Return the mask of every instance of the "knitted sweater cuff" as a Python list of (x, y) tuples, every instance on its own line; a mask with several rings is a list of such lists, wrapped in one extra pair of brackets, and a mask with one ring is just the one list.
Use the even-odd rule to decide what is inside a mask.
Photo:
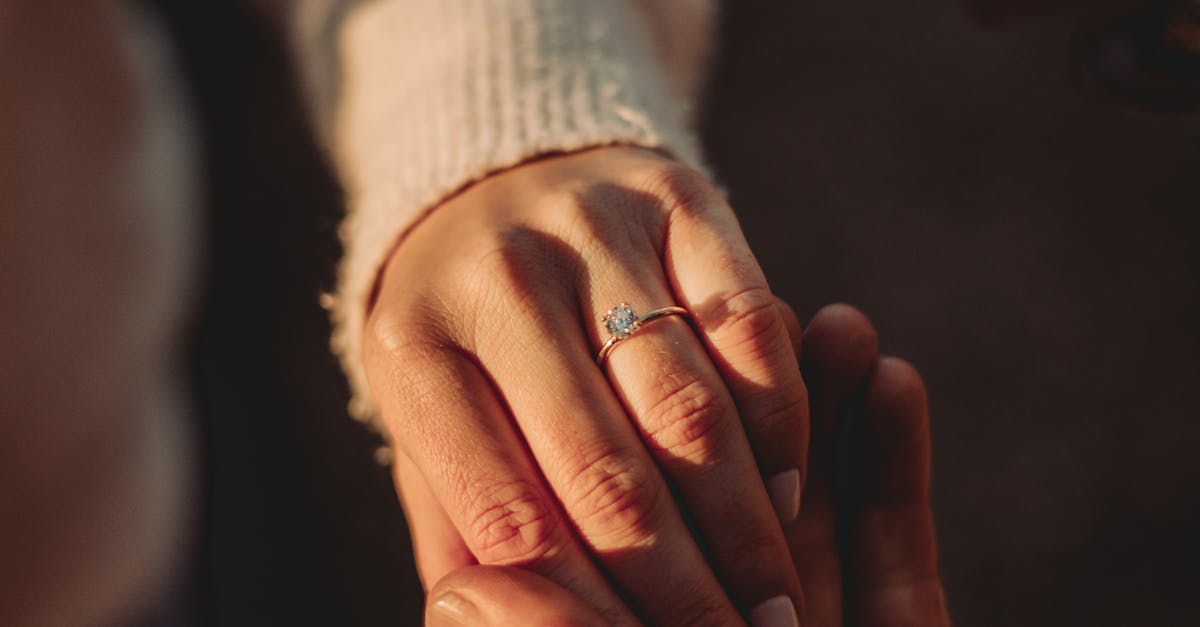
[(671, 90), (637, 11), (621, 0), (377, 0), (348, 11), (339, 30), (340, 78), (331, 131), (335, 156), (346, 187), (349, 211), (341, 232), (345, 248), (336, 296), (330, 301), (335, 327), (333, 344), (348, 375), (354, 396), (350, 408), (352, 415), (369, 421), (374, 411), (360, 355), (367, 303), (382, 265), (405, 231), (439, 202), (471, 182), (541, 154), (619, 143), (662, 149), (695, 168), (701, 165), (694, 137), (687, 129), (686, 103)]

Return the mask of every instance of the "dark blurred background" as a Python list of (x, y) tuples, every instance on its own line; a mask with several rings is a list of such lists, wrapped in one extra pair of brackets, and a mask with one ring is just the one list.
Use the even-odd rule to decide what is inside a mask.
[[(1159, 16), (1101, 2), (887, 1), (789, 3), (745, 0), (726, 3), (721, 48), (701, 126), (710, 157), (776, 290), (806, 316), (828, 301), (849, 301), (870, 314), (880, 331), (883, 350), (912, 360), (925, 375), (931, 392), (935, 442), (934, 495), (951, 613), (959, 625), (1198, 625), (1200, 499), (1199, 320), (1200, 133), (1186, 56), (1158, 50)], [(331, 284), (341, 197), (309, 130), (281, 36), (239, 3), (162, 0), (191, 82), (206, 140), (210, 207), (207, 305), (199, 322), (194, 356), (209, 456), (208, 512), (198, 559), (195, 602), (213, 624), (416, 624), (422, 607), (403, 521), (387, 471), (372, 460), (378, 441), (345, 415), (346, 387), (327, 348), (328, 325), (316, 297)]]

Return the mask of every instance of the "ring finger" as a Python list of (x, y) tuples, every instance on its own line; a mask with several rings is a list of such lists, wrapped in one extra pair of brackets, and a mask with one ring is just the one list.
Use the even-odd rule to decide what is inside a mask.
[[(529, 289), (500, 308), (512, 314), (504, 319), (505, 334), (488, 334), (477, 350), (483, 366), (491, 373), (544, 476), (585, 543), (621, 588), (654, 624), (738, 624), (738, 614), (688, 530), (667, 485), (608, 384), (595, 365), (572, 308)], [(520, 284), (517, 280), (501, 279), (509, 284)]]
[[(692, 518), (731, 596), (744, 608), (750, 608), (752, 622), (766, 621), (768, 614), (795, 616), (795, 606), (802, 598), (798, 580), (788, 555), (786, 540), (742, 426), (735, 403), (701, 342), (683, 316), (673, 316), (649, 323), (613, 345), (604, 367), (616, 392)], [(612, 269), (594, 282), (591, 303), (620, 302), (621, 297), (646, 308), (674, 305), (663, 274), (614, 260), (591, 267)], [(609, 333), (603, 322), (594, 318), (590, 332), (596, 345)]]

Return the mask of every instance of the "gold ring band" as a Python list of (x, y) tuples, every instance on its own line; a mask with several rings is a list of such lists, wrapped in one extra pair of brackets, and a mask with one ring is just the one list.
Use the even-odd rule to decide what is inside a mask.
[(664, 307), (652, 310), (639, 316), (629, 305), (623, 303), (613, 308), (602, 318), (606, 328), (611, 335), (601, 348), (596, 359), (597, 363), (604, 367), (608, 356), (615, 345), (622, 340), (628, 338), (645, 325), (653, 321), (670, 316), (682, 316), (691, 324), (692, 320), (688, 311), (681, 307), (675, 306)]

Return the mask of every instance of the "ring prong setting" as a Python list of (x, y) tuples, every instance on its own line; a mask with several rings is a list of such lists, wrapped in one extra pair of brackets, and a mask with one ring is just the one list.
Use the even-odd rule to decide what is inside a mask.
[(613, 308), (603, 317), (603, 321), (608, 332), (614, 337), (618, 339), (625, 339), (638, 329), (639, 323), (638, 316), (633, 308), (626, 303), (623, 303)]

